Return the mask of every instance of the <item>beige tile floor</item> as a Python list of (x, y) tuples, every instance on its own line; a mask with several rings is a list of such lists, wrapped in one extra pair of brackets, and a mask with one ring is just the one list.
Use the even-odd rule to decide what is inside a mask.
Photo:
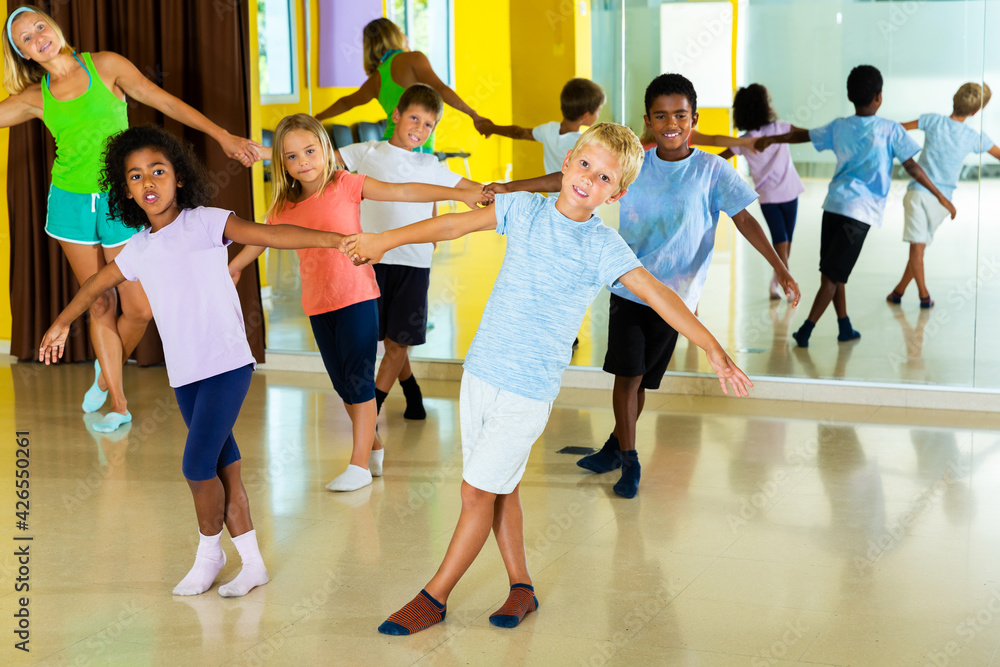
[[(461, 466), (456, 383), (426, 383), (427, 422), (404, 422), (398, 389), (387, 402), (381, 428), (387, 447), (385, 476), (360, 492), (333, 495), (322, 487), (346, 465), (350, 446), (348, 420), (323, 374), (256, 373), (236, 431), (244, 456), (243, 470), (271, 582), (242, 599), (222, 599), (215, 588), (198, 598), (175, 598), (169, 592), (189, 567), (196, 543), (193, 507), (179, 468), (185, 430), (162, 368), (125, 369), (135, 421), (127, 431), (107, 438), (89, 432), (76, 404), (91, 374), (85, 364), (52, 368), (0, 362), (0, 411), (8, 442), (0, 459), (0, 493), (7, 508), (0, 552), (0, 664), (93, 665), (1000, 665), (1000, 429), (993, 414), (653, 395), (638, 428), (644, 479), (637, 499), (623, 500), (610, 492), (617, 475), (590, 476), (559, 448), (601, 443), (613, 424), (607, 392), (569, 388), (559, 397), (545, 434), (534, 447), (522, 485), (528, 558), (542, 607), (515, 630), (494, 629), (486, 620), (506, 595), (506, 576), (492, 540), (454, 592), (446, 622), (406, 639), (377, 635), (376, 626), (419, 590), (438, 565), (458, 515)], [(13, 651), (13, 431), (31, 433), (31, 654)], [(238, 572), (238, 555), (225, 538), (229, 562), (219, 579), (226, 582)]]

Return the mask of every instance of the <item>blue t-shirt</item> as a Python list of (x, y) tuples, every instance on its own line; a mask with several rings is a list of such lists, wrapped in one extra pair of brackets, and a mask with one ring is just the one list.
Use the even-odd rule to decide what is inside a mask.
[(615, 284), (618, 278), (641, 265), (620, 236), (595, 216), (584, 222), (570, 220), (555, 209), (555, 199), (532, 193), (498, 194), (495, 199), (496, 231), (508, 237), (503, 262), (464, 364), (466, 370), (494, 386), (531, 399), (553, 401), (559, 393), (562, 373), (570, 362), (573, 342), (587, 309), (603, 286)]
[(808, 131), (815, 150), (833, 150), (837, 159), (837, 166), (822, 210), (846, 216), (875, 227), (881, 226), (885, 203), (891, 184), (892, 163), (894, 158), (902, 163), (916, 155), (921, 148), (899, 123), (875, 116), (854, 116), (836, 119), (827, 125)]
[[(955, 189), (965, 156), (970, 152), (983, 153), (988, 152), (994, 145), (989, 137), (967, 125), (940, 114), (922, 114), (918, 120), (918, 129), (925, 131), (924, 145), (918, 160), (928, 177), (949, 200)], [(908, 189), (919, 189), (927, 192), (927, 188), (912, 180)]]
[[(647, 152), (638, 177), (621, 200), (619, 233), (649, 272), (677, 293), (693, 312), (700, 298), (712, 257), (719, 212), (724, 211), (731, 216), (743, 210), (758, 198), (757, 194), (726, 161), (715, 155), (696, 149), (686, 159), (673, 162), (659, 159), (654, 146)], [(639, 303), (644, 303), (623, 286), (615, 286), (611, 291), (621, 297)]]

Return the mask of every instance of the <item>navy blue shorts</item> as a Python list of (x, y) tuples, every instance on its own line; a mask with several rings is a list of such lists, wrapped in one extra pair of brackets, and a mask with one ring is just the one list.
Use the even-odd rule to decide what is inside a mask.
[(216, 477), (220, 471), (241, 458), (232, 430), (249, 388), (253, 369), (252, 364), (176, 388), (175, 395), (183, 418), (189, 430), (184, 451), (182, 469), (186, 480), (203, 481)]
[(659, 387), (677, 343), (678, 333), (657, 314), (651, 307), (611, 294), (609, 313), (608, 348), (603, 370), (620, 377), (643, 377), (640, 386), (644, 389), (655, 389)]
[(323, 362), (336, 391), (346, 404), (352, 405), (375, 400), (375, 362), (378, 340), (378, 310), (375, 298), (329, 312), (310, 316), (310, 321)]
[(824, 210), (822, 220), (820, 255), (820, 273), (834, 282), (846, 284), (859, 256), (869, 229), (870, 225), (849, 217)]
[(374, 269), (381, 296), (378, 298), (379, 314), (379, 340), (389, 339), (402, 346), (423, 345), (426, 341), (429, 280), (430, 269), (400, 265), (375, 264)]
[(785, 242), (791, 242), (796, 222), (798, 198), (790, 201), (781, 203), (760, 203), (761, 210), (770, 231), (773, 245)]

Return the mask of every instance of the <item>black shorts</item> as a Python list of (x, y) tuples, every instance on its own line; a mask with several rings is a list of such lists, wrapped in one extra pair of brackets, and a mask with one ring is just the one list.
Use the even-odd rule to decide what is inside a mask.
[(430, 269), (399, 265), (376, 264), (374, 268), (376, 278), (381, 294), (378, 299), (379, 325), (379, 340), (389, 339), (402, 346), (422, 345), (426, 342), (429, 279)]
[(852, 218), (824, 210), (822, 221), (820, 256), (820, 273), (836, 283), (846, 283), (857, 261), (870, 226)]
[(643, 377), (641, 387), (645, 389), (658, 389), (676, 345), (678, 333), (657, 314), (651, 307), (628, 300), (612, 294), (610, 298), (608, 348), (603, 368), (605, 372), (624, 377)]

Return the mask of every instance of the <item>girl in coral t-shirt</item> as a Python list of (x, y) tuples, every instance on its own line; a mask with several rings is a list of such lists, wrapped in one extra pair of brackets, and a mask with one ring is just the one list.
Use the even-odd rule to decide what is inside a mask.
[[(326, 485), (332, 491), (353, 491), (371, 484), (373, 476), (382, 475), (383, 447), (376, 435), (375, 364), (378, 336), (377, 284), (372, 266), (355, 267), (338, 249), (299, 249), (303, 308), (310, 321), (325, 367), (353, 423), (353, 453), (346, 471)], [(481, 198), (480, 189), (457, 189), (416, 183), (392, 184), (335, 169), (334, 151), (324, 127), (313, 117), (299, 113), (284, 118), (276, 127), (271, 157), (273, 174), (274, 196), (266, 220), (268, 224), (290, 224), (348, 235), (361, 232), (360, 205), (363, 198), (385, 201), (429, 202), (444, 200), (460, 200), (474, 207)], [(264, 247), (248, 246), (229, 265), (234, 278), (263, 252)]]

